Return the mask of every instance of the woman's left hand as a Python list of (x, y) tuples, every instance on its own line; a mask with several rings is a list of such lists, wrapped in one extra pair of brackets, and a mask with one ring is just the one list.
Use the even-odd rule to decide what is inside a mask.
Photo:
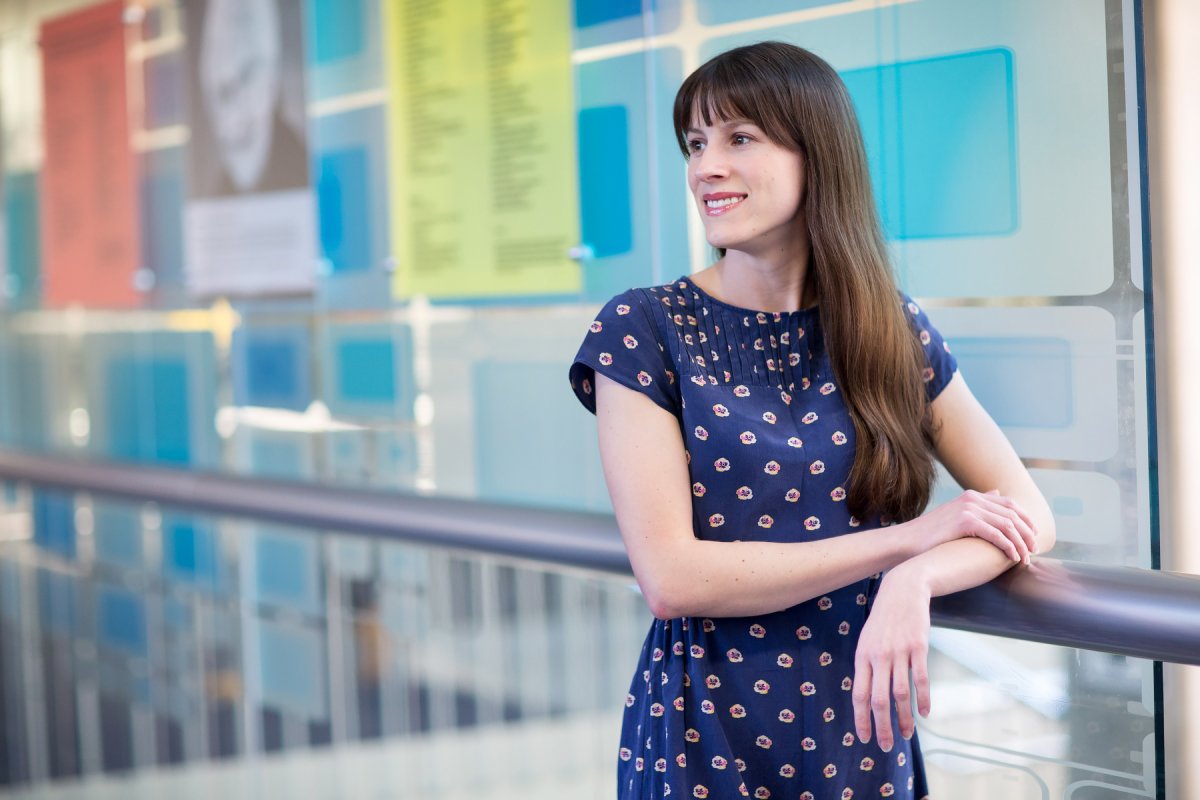
[(929, 610), (930, 590), (900, 565), (885, 575), (863, 628), (856, 651), (852, 698), (857, 736), (863, 743), (871, 740), (872, 716), (879, 747), (889, 753), (894, 743), (891, 710), (895, 705), (900, 735), (907, 739), (911, 737), (915, 728), (911, 705), (910, 679), (915, 688), (918, 712), (923, 716), (928, 716), (930, 706), (927, 662), (930, 622)]

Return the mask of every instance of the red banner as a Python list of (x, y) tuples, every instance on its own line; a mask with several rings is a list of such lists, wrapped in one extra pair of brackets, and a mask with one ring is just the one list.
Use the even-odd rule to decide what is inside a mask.
[(127, 105), (124, 0), (113, 0), (43, 22), (40, 39), (43, 68), (45, 158), (41, 181), (41, 204), (44, 302), (48, 306), (130, 307), (140, 304), (140, 294), (134, 289), (134, 274), (139, 267), (140, 253), (135, 159), (131, 149)]

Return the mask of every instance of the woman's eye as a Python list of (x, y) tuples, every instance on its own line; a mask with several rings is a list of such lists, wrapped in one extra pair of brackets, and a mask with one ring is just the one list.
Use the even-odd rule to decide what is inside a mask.
[(744, 134), (735, 134), (732, 138), (733, 143), (738, 145), (742, 145), (747, 144), (751, 141), (750, 137)]
[(704, 143), (699, 140), (694, 139), (688, 141), (688, 148), (689, 152), (693, 153), (697, 153), (703, 150)]

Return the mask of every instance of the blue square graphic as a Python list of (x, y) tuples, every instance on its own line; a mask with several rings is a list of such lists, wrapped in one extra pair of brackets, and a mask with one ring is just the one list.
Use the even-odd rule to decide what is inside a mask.
[(325, 152), (319, 156), (317, 190), (319, 208), (320, 238), (323, 256), (328, 259), (334, 271), (365, 270), (371, 266), (371, 217), (369, 205), (371, 201), (368, 170), (369, 156), (366, 147), (354, 147)]
[(642, 8), (642, 0), (575, 0), (575, 24), (579, 27), (589, 27), (602, 23), (629, 17), (641, 16)]
[(1008, 49), (992, 49), (848, 71), (841, 73), (854, 101), (863, 131), (873, 182), (889, 239), (1005, 235), (1017, 231), (1019, 219), (1013, 56)]
[(122, 355), (114, 358), (108, 365), (106, 387), (107, 429), (109, 437), (109, 455), (117, 459), (173, 464), (187, 464), (190, 460), (190, 411), (187, 369), (184, 363), (174, 359)]
[(339, 343), (337, 364), (341, 393), (344, 399), (357, 402), (394, 403), (396, 398), (395, 349), (391, 339), (361, 340), (349, 339)]
[(633, 231), (629, 149), (629, 123), (627, 109), (622, 105), (606, 106), (580, 109), (578, 117), (579, 186), (583, 242), (591, 247), (595, 257), (600, 258), (625, 253), (632, 249)]
[(163, 563), (164, 573), (168, 578), (202, 587), (209, 587), (215, 590), (220, 587), (220, 563), (217, 536), (211, 524), (199, 521), (189, 516), (174, 514), (166, 514), (162, 521)]
[(232, 349), (233, 360), (234, 400), (237, 405), (281, 408), (299, 411), (306, 409), (312, 399), (310, 376), (311, 343), (308, 329), (302, 326), (260, 327), (244, 323), (234, 333)]
[(364, 48), (365, 31), (364, 26), (363, 0), (309, 0), (308, 7), (311, 58), (315, 64), (321, 65), (351, 57), (360, 53)]

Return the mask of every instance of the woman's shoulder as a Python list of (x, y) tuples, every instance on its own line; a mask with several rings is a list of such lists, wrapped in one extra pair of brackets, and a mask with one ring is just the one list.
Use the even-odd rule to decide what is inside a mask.
[(597, 318), (602, 323), (609, 321), (631, 327), (640, 327), (665, 331), (675, 315), (689, 304), (686, 294), (687, 284), (681, 281), (673, 281), (669, 283), (630, 288), (613, 296), (603, 307)]

